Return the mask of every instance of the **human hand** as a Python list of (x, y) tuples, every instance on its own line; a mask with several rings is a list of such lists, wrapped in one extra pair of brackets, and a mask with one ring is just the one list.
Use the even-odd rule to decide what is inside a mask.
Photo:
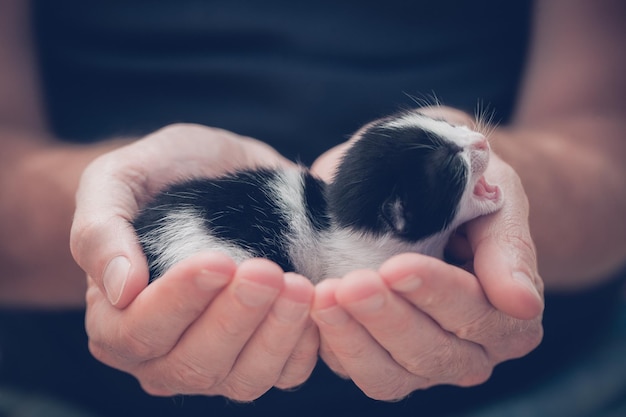
[[(329, 279), (317, 285), (312, 315), (319, 328), (321, 340), (321, 356), (334, 371), (353, 380), (366, 394), (376, 399), (391, 400), (400, 398), (415, 390), (439, 384), (466, 386), (482, 383), (489, 377), (494, 366), (503, 361), (525, 355), (537, 346), (542, 337), (543, 285), (537, 271), (535, 253), (528, 226), (528, 203), (519, 179), (510, 166), (494, 156), (486, 173), (489, 181), (498, 184), (506, 197), (503, 208), (495, 213), (470, 221), (464, 228), (465, 236), (457, 236), (454, 242), (456, 257), (472, 261), (468, 271), (419, 254), (403, 254), (390, 259), (376, 271), (354, 271), (339, 279)], [(342, 150), (341, 146), (326, 154), (314, 164), (319, 176), (328, 178)]]
[(237, 267), (231, 259), (222, 254), (208, 253), (194, 256), (176, 265), (144, 290), (123, 311), (111, 305), (98, 286), (91, 282), (87, 293), (87, 327), (90, 350), (95, 357), (106, 364), (134, 375), (148, 394), (164, 396), (179, 394), (222, 395), (234, 400), (249, 401), (256, 399), (272, 387), (291, 388), (301, 384), (308, 378), (317, 361), (318, 339), (317, 329), (308, 317), (313, 295), (313, 285), (305, 278), (295, 274), (284, 274), (277, 265), (262, 259), (247, 260)]
[(120, 308), (126, 307), (148, 283), (148, 271), (145, 259), (130, 222), (142, 206), (155, 194), (167, 184), (185, 178), (204, 175), (215, 176), (241, 168), (287, 165), (292, 164), (270, 147), (260, 142), (222, 130), (192, 124), (175, 124), (164, 128), (131, 144), (100, 156), (89, 165), (82, 175), (76, 198), (76, 209), (71, 231), (70, 246), (75, 260), (107, 296), (112, 304)]
[(216, 175), (241, 167), (282, 165), (290, 163), (264, 144), (223, 131), (194, 125), (172, 125), (132, 144), (98, 158), (84, 171), (77, 197), (77, 207), (71, 235), (71, 249), (76, 260), (88, 275), (86, 322), (90, 350), (96, 358), (109, 365), (133, 374), (148, 392), (157, 395), (190, 394), (223, 395), (236, 400), (252, 400), (273, 386), (287, 388), (300, 384), (309, 376), (317, 359), (318, 335), (308, 316), (314, 290), (309, 281), (295, 274), (286, 274), (272, 262), (257, 259), (244, 262), (238, 267), (226, 256), (214, 254), (201, 254), (181, 262), (148, 287), (147, 264), (129, 221), (148, 198), (169, 182), (191, 175)]

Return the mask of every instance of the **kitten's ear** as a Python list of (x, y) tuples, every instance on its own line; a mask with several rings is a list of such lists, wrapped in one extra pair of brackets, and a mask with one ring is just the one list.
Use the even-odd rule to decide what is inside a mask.
[(382, 217), (391, 228), (398, 234), (402, 234), (406, 231), (407, 223), (404, 206), (400, 198), (396, 196), (391, 196), (383, 203), (382, 210)]

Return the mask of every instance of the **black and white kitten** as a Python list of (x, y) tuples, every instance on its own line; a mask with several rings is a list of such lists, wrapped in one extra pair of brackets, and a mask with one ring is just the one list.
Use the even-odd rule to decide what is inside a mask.
[(156, 279), (174, 264), (200, 251), (222, 251), (238, 262), (255, 257), (269, 258), (287, 271), (295, 271), (317, 282), (329, 277), (340, 277), (354, 269), (375, 268), (396, 253), (417, 252), (441, 258), (450, 234), (462, 223), (501, 208), (502, 194), (499, 188), (486, 182), (483, 175), (489, 161), (490, 150), (486, 138), (478, 132), (425, 116), (415, 109), (372, 122), (359, 131), (343, 157), (331, 183), (327, 184), (314, 176), (305, 168), (248, 170), (213, 178), (193, 179), (172, 185), (163, 191), (132, 221), (149, 264), (151, 280)]

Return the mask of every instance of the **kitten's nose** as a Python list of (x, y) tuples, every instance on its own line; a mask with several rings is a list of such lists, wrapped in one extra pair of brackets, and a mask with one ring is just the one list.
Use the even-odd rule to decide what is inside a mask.
[(471, 148), (477, 150), (485, 151), (489, 150), (489, 144), (485, 136), (481, 136), (478, 138), (472, 143)]

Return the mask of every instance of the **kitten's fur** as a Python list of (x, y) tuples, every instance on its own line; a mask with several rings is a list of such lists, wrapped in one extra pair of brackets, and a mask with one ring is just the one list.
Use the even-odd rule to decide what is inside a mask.
[(214, 179), (194, 179), (170, 186), (141, 211), (133, 223), (149, 263), (151, 279), (156, 279), (174, 264), (200, 251), (214, 250), (226, 253), (237, 262), (256, 256), (273, 260), (286, 271), (297, 271), (315, 282), (330, 277), (339, 277), (356, 268), (376, 268), (389, 257), (402, 252), (417, 252), (441, 258), (450, 235), (460, 224), (478, 216), (495, 211), (501, 206), (502, 196), (498, 187), (487, 184), (483, 176), (489, 160), (489, 147), (484, 136), (463, 126), (457, 126), (425, 116), (417, 111), (400, 113), (371, 123), (361, 129), (340, 163), (332, 183), (326, 184), (314, 176), (304, 167), (276, 170), (263, 169), (238, 172)]

